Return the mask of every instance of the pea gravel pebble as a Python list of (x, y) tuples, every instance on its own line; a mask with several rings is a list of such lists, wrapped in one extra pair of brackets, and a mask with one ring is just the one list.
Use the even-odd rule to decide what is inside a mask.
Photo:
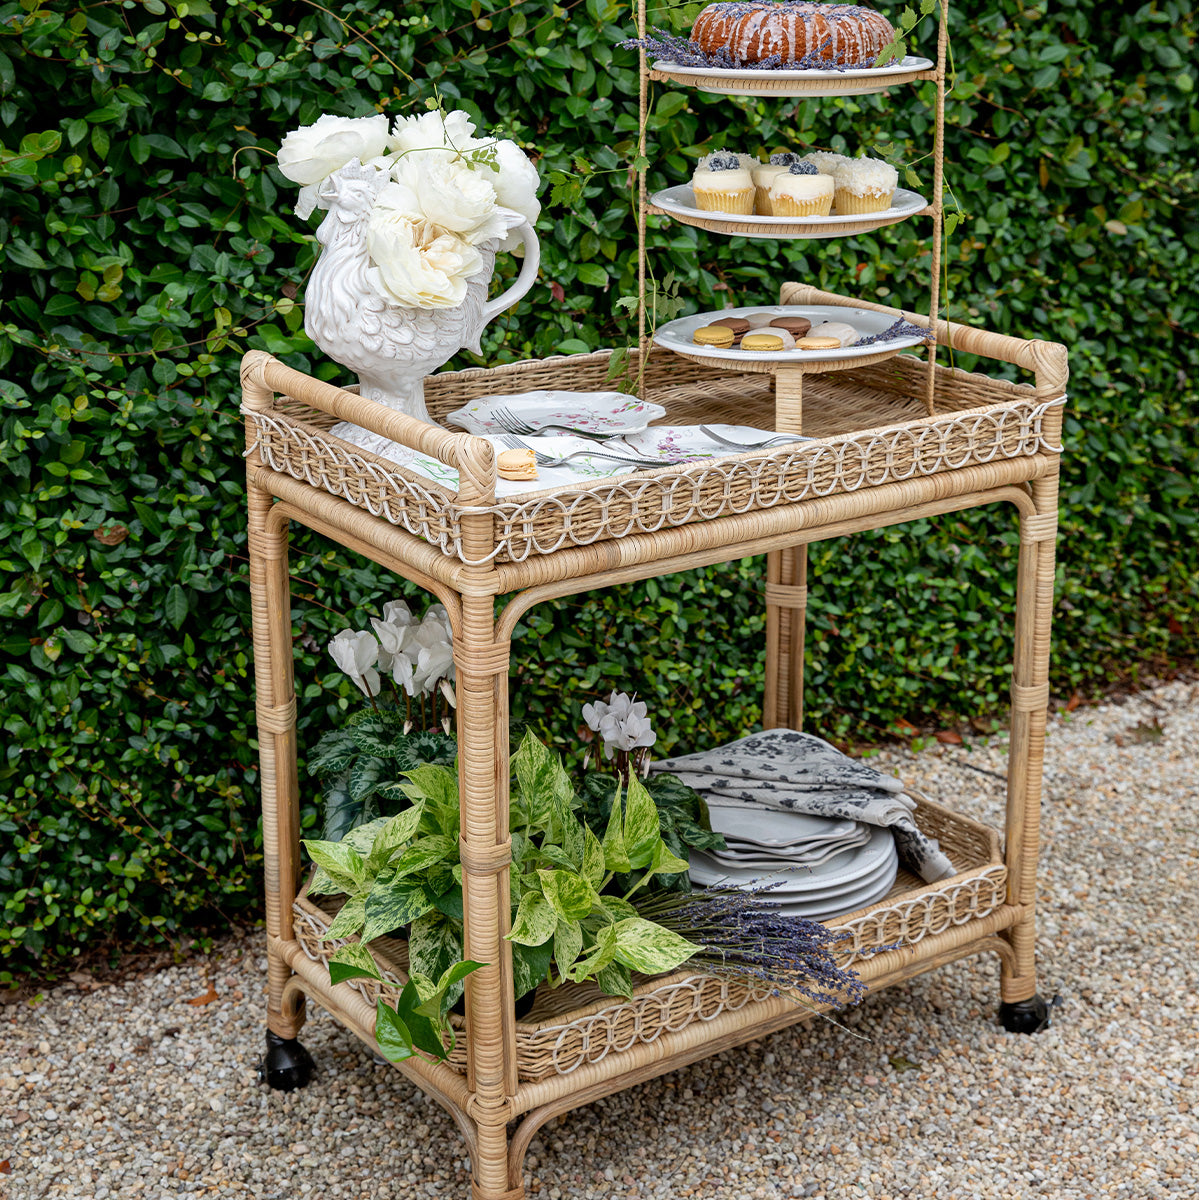
[[(846, 1020), (858, 1037), (821, 1023), (793, 1028), (572, 1112), (543, 1127), (527, 1160), (537, 1197), (849, 1198), (1158, 1198), (1196, 1196), (1196, 695), (1193, 685), (1178, 682), (1146, 690), (1129, 701), (1055, 717), (1047, 751), (1039, 959), (1044, 994), (1064, 996), (1052, 1028), (1032, 1038), (1007, 1035), (996, 1026), (997, 968), (991, 957), (957, 963), (871, 998)], [(449, 1117), (317, 1010), (303, 1035), (320, 1068), (313, 1086), (290, 1096), (270, 1093), (255, 1082), (254, 1064), (262, 1045), (265, 963), (258, 941), (230, 940), (211, 957), (118, 986), (90, 989), (85, 981), (55, 988), (39, 1003), (0, 1008), (0, 1193), (7, 1200), (178, 1196), (456, 1198), (468, 1194), (466, 1152)], [(994, 823), (1003, 818), (1004, 739), (886, 753), (874, 761), (901, 771), (931, 795)], [(212, 984), (218, 999), (192, 1005)]]

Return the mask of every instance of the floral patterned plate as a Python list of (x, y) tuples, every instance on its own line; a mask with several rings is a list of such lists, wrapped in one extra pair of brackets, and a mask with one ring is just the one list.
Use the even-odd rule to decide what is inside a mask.
[[(624, 436), (619, 440), (643, 457), (662, 458), (665, 462), (712, 459), (743, 452), (717, 442), (702, 432), (698, 426), (669, 426), (662, 425)], [(780, 436), (777, 430), (735, 425), (715, 424), (709, 427), (728, 440), (746, 443), (745, 452), (756, 450), (754, 443)], [(786, 449), (786, 445), (771, 447), (776, 452)], [(797, 443), (812, 439), (796, 436)]]
[(508, 395), (492, 395), (479, 398), (445, 417), (448, 422), (478, 435), (498, 435), (506, 431), (492, 416), (495, 409), (502, 408), (521, 420), (537, 428), (550, 424), (570, 426), (590, 433), (627, 434), (644, 430), (650, 422), (665, 416), (665, 410), (659, 405), (643, 401), (633, 395), (616, 392), (597, 392), (591, 393), (547, 390)]

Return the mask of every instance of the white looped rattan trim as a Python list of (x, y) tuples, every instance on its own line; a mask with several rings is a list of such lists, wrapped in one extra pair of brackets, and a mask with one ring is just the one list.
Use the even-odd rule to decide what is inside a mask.
[[(257, 432), (252, 446), (270, 467), (360, 506), (469, 565), (481, 565), (501, 556), (518, 563), (534, 555), (551, 555), (565, 546), (579, 546), (826, 496), (1017, 457), (1063, 451), (1044, 437), (1043, 420), (1050, 409), (1067, 403), (1065, 396), (1036, 404), (1023, 401), (848, 436), (825, 439), (746, 459), (716, 461), (664, 474), (628, 477), (567, 492), (482, 507), (457, 505), (451, 493), (398, 466), (378, 464), (280, 414), (245, 411)], [(461, 541), (461, 516), (482, 513), (495, 518), (495, 539), (489, 554), (468, 558)]]

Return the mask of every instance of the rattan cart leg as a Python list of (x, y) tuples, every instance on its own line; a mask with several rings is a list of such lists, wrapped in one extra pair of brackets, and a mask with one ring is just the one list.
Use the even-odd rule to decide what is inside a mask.
[(510, 1098), (517, 1086), (511, 947), (505, 938), (509, 928), (509, 863), (512, 859), (509, 826), (507, 711), (508, 643), (495, 641), (492, 597), (463, 596), (461, 629), (455, 643), (460, 795), (460, 859), (463, 868), (465, 956), (485, 965), (467, 978), (466, 995), (469, 1085), (473, 1094), (469, 1110), (477, 1129), (472, 1196), (478, 1200), (508, 1200), (524, 1194), (509, 1187), (507, 1123), (511, 1116)]
[(251, 485), (248, 489), (249, 556), (256, 685), (256, 708), (263, 815), (264, 862), (268, 965), (267, 1054), (260, 1066), (260, 1075), (273, 1089), (288, 1090), (304, 1086), (310, 1079), (314, 1063), (296, 1039), (305, 1018), (303, 1000), (286, 1002), (283, 991), (293, 972), (273, 948), (274, 939), (292, 939), (292, 905), (296, 890), (298, 859), (298, 784), (296, 758), (296, 707), (294, 694), (287, 522), (276, 519), (270, 495)]
[(1034, 1032), (1048, 1021), (1048, 1005), (1037, 993), (1035, 958), (1035, 922), (1036, 882), (1045, 730), (1049, 696), (1048, 673), (1054, 590), (1058, 480), (1057, 471), (1031, 483), (1036, 514), (1022, 517), (1018, 578), (1005, 851), (1008, 874), (1008, 903), (1021, 906), (1027, 914), (1005, 934), (1013, 949), (1012, 960), (1002, 963), (1000, 1021), (1012, 1032)]
[(767, 616), (763, 728), (788, 727), (799, 731), (803, 726), (805, 621), (806, 617), (808, 546), (803, 545), (768, 554), (766, 594)]

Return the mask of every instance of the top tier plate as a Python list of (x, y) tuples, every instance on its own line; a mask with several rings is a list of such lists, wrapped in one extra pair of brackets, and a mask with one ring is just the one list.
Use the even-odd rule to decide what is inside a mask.
[(884, 92), (893, 87), (912, 82), (934, 67), (933, 61), (908, 55), (901, 62), (878, 68), (824, 69), (726, 69), (682, 66), (666, 60), (656, 60), (651, 66), (651, 77), (715, 94), (734, 95), (794, 97), (857, 95)]

